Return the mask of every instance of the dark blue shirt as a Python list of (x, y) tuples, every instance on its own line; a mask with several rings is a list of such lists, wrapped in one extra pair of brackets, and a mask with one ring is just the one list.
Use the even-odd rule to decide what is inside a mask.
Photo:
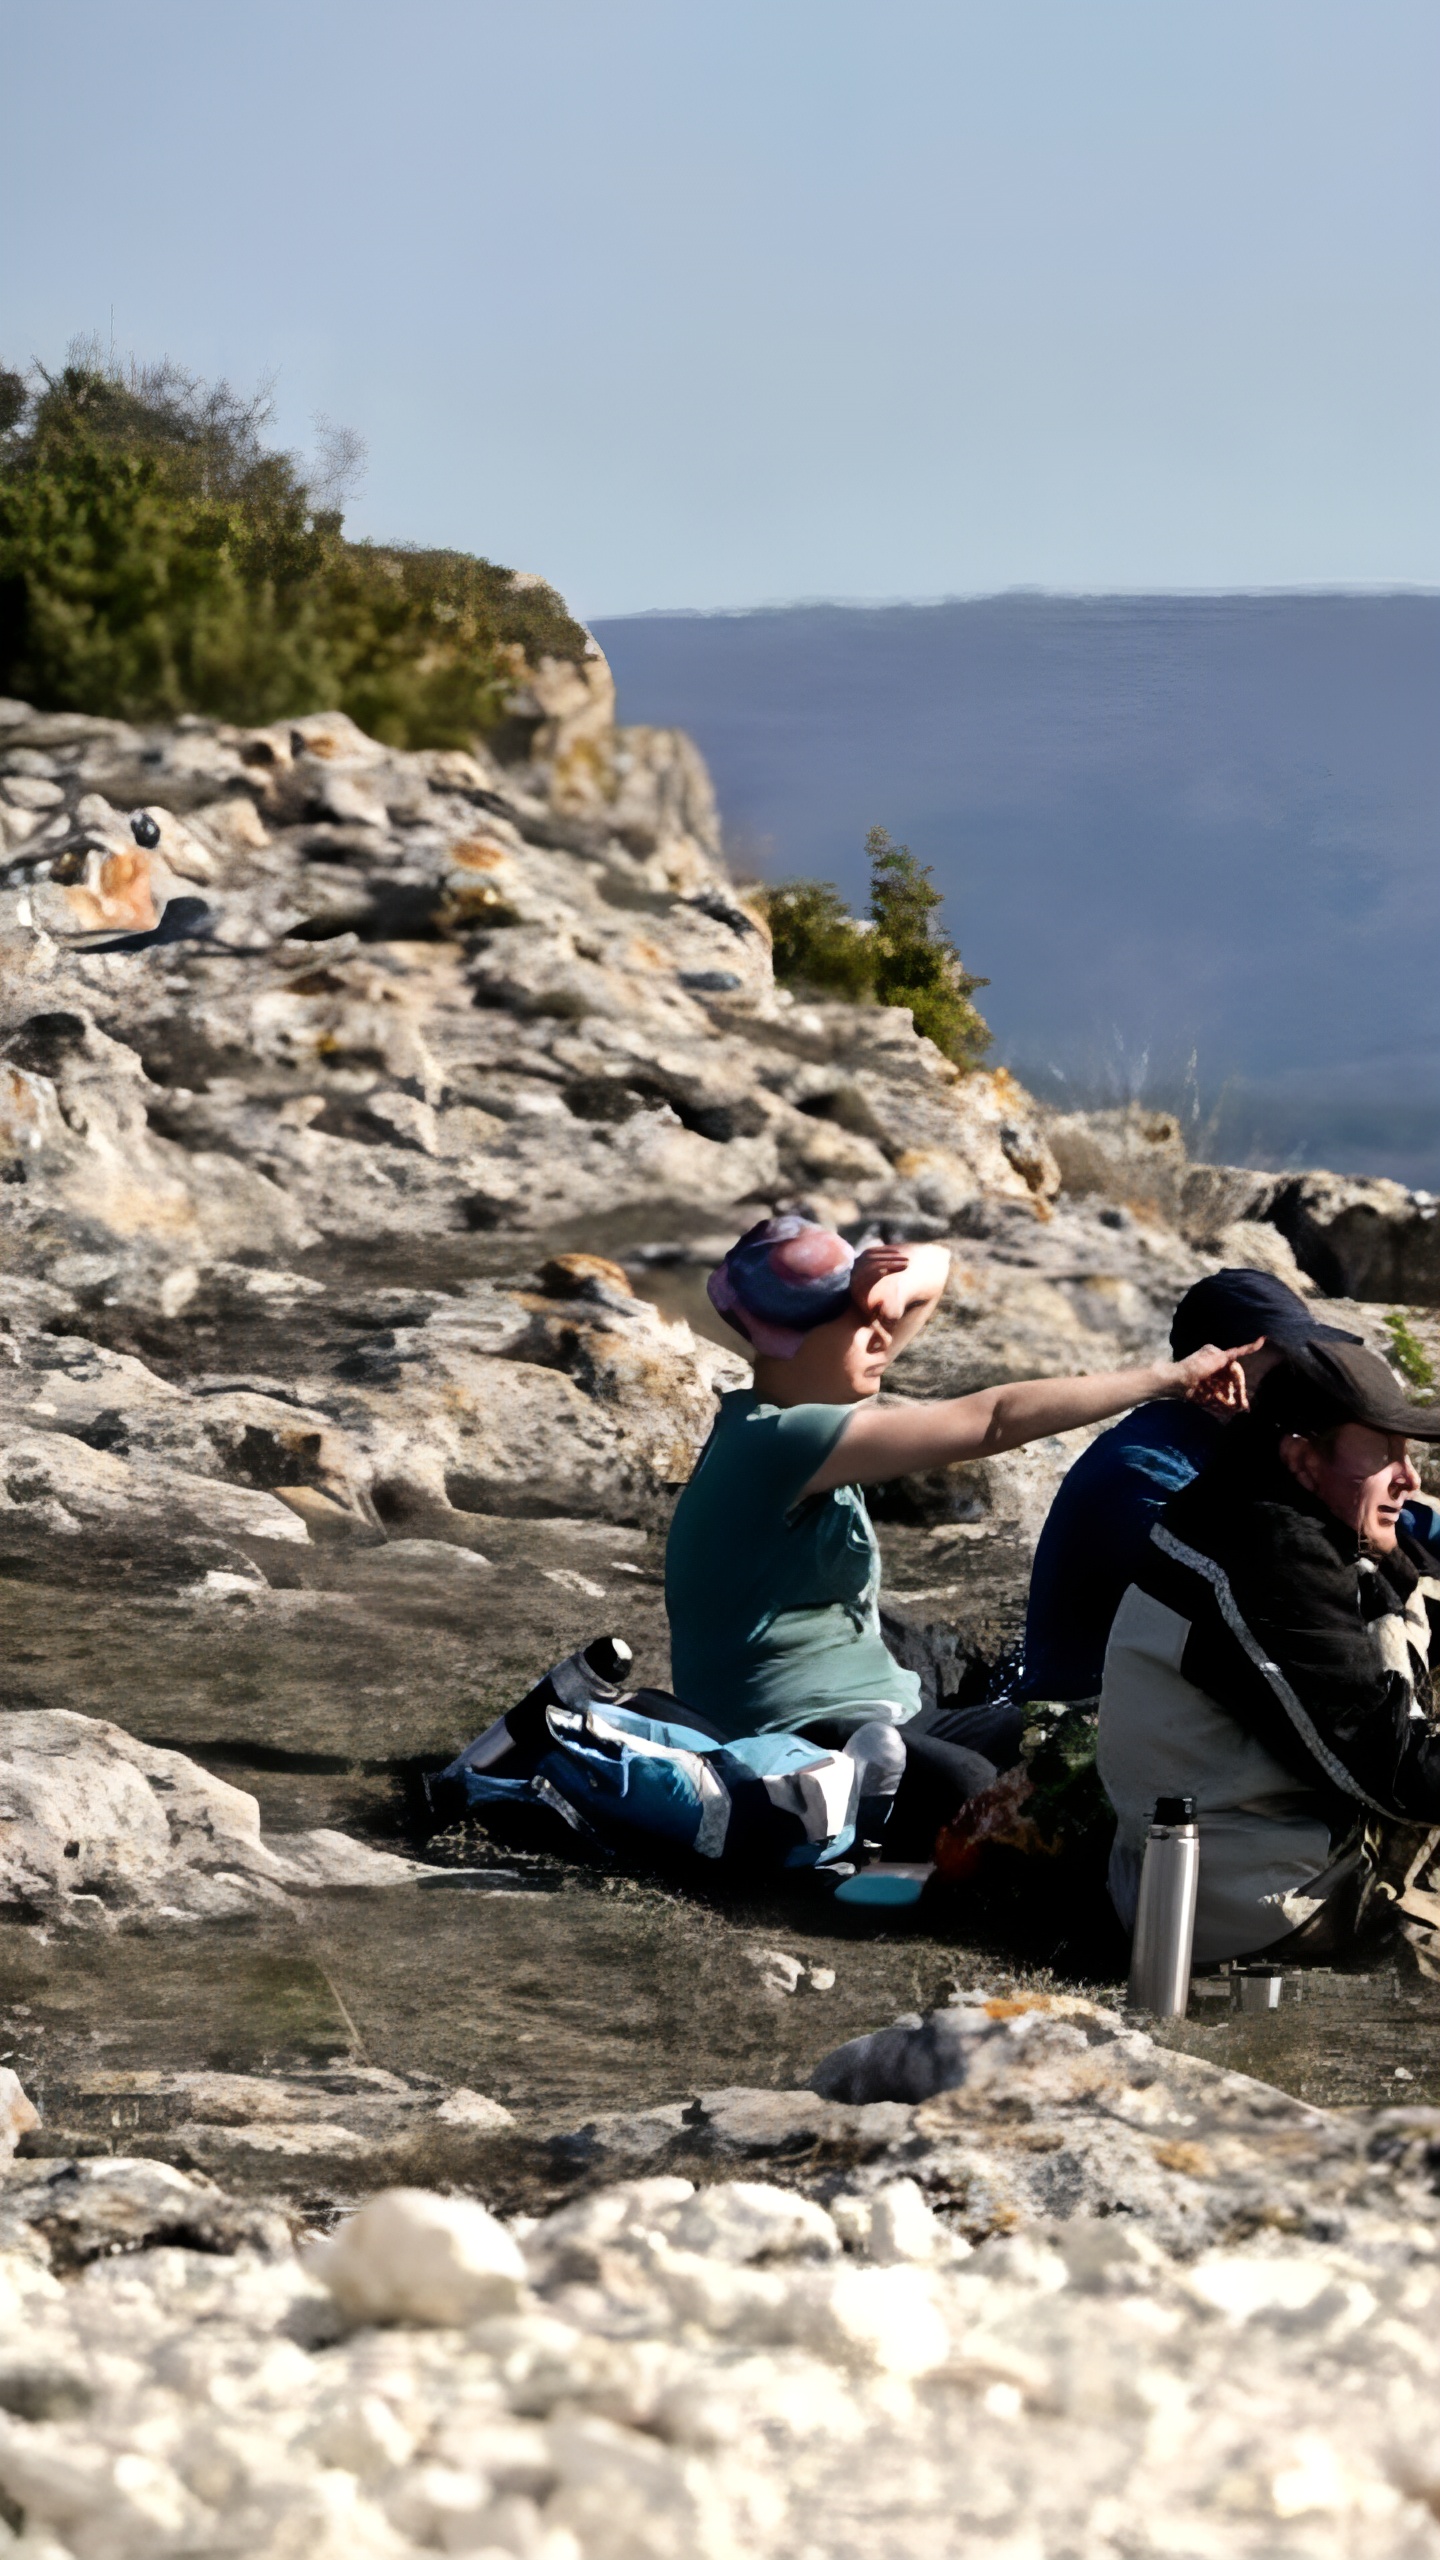
[(1098, 1696), (1110, 1629), (1121, 1600), (1136, 1571), (1152, 1527), (1172, 1495), (1192, 1481), (1214, 1449), (1223, 1426), (1195, 1404), (1165, 1400), (1142, 1405), (1096, 1439), (1065, 1475), (1046, 1519), (1033, 1565), (1025, 1640), (1025, 1687), (1035, 1698), (1074, 1699)]
[[(1082, 1699), (1099, 1695), (1110, 1628), (1155, 1523), (1171, 1497), (1193, 1480), (1210, 1456), (1224, 1426), (1201, 1408), (1180, 1400), (1145, 1403), (1096, 1439), (1067, 1472), (1046, 1519), (1032, 1569), (1025, 1641), (1024, 1691), (1037, 1699)], [(1404, 1527), (1422, 1543), (1440, 1545), (1440, 1519), (1423, 1501), (1401, 1513)]]

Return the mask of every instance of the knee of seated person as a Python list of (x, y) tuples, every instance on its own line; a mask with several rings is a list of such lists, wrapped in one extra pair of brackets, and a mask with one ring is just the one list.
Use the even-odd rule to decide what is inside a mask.
[(999, 1774), (996, 1762), (977, 1751), (959, 1746), (953, 1746), (953, 1765), (955, 1778), (963, 1790), (961, 1800), (966, 1801), (972, 1796), (984, 1793), (996, 1784)]
[(893, 1796), (904, 1772), (906, 1755), (901, 1729), (889, 1721), (876, 1720), (858, 1728), (845, 1744), (845, 1754), (856, 1762), (861, 1774), (861, 1790), (866, 1795)]

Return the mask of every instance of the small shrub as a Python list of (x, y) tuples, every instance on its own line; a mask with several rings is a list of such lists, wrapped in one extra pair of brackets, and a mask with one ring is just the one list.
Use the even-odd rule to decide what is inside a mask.
[(884, 827), (873, 827), (867, 836), (866, 850), (871, 866), (870, 910), (876, 959), (874, 991), (880, 1003), (909, 1007), (918, 1030), (959, 1065), (975, 1065), (992, 1037), (971, 999), (975, 991), (989, 982), (964, 970), (957, 947), (934, 923), (943, 895), (933, 885), (932, 871), (903, 846), (895, 846)]
[(805, 994), (834, 996), (858, 1003), (873, 999), (875, 962), (870, 935), (850, 913), (836, 887), (826, 882), (800, 880), (783, 884), (765, 893), (764, 902), (772, 936), (774, 969), (777, 980)]
[(854, 918), (832, 883), (801, 880), (781, 884), (765, 893), (776, 979), (801, 993), (909, 1007), (917, 1029), (958, 1065), (973, 1066), (981, 1058), (992, 1036), (971, 999), (988, 981), (965, 971), (953, 941), (936, 927), (935, 912), (943, 902), (929, 871), (906, 847), (895, 845), (884, 828), (875, 827), (866, 839), (871, 875), (869, 923)]
[(1391, 1360), (1408, 1384), (1420, 1394), (1432, 1390), (1436, 1383), (1435, 1367), (1422, 1344), (1411, 1328), (1402, 1312), (1392, 1309), (1383, 1320), (1389, 1339)]
[[(268, 402), (207, 385), (171, 366), (117, 369), (81, 347), (57, 376), (0, 373), (0, 689), (51, 709), (82, 709), (145, 722), (194, 712), (253, 725), (333, 705), (394, 746), (457, 746), (504, 723), (516, 653), (583, 658), (587, 636), (546, 586), (516, 587), (508, 571), (470, 555), (347, 542), (334, 489), (310, 484), (294, 457), (265, 446)], [(354, 468), (356, 441), (330, 429), (331, 456)]]

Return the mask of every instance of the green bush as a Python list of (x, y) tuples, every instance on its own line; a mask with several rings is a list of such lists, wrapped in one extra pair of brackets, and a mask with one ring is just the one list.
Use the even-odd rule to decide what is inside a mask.
[(119, 371), (82, 349), (56, 377), (0, 374), (0, 689), (48, 708), (89, 710), (144, 722), (195, 712), (251, 725), (336, 706), (394, 746), (454, 746), (503, 725), (516, 651), (580, 660), (587, 637), (548, 587), (515, 588), (509, 572), (471, 555), (347, 542), (332, 493), (307, 481), (294, 457), (264, 445), (268, 404), (200, 383), (169, 366)]
[(895, 846), (884, 827), (874, 827), (865, 840), (871, 875), (868, 923), (853, 917), (833, 883), (801, 880), (783, 883), (762, 893), (773, 940), (775, 978), (799, 992), (910, 1008), (917, 1029), (958, 1065), (978, 1064), (992, 1036), (972, 1000), (975, 990), (989, 982), (964, 970), (957, 948), (934, 920), (943, 896), (933, 885), (932, 872), (905, 846)]
[(873, 999), (875, 958), (867, 931), (857, 923), (832, 883), (796, 879), (764, 892), (764, 903), (772, 937), (774, 973), (778, 981), (804, 993), (840, 996), (856, 1003)]
[(928, 865), (921, 864), (907, 846), (895, 846), (884, 827), (873, 827), (865, 840), (871, 867), (870, 913), (876, 957), (874, 991), (879, 1003), (909, 1007), (918, 1030), (958, 1064), (976, 1064), (992, 1035), (970, 998), (989, 981), (965, 971), (955, 943), (936, 926), (935, 914), (943, 902)]

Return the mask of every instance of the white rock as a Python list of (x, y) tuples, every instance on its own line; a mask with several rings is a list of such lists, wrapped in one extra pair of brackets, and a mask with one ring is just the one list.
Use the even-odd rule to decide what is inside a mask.
[(414, 2438), (388, 2400), (373, 2391), (339, 2402), (303, 2439), (305, 2449), (324, 2465), (340, 2468), (365, 2481), (379, 2479), (409, 2462), (415, 2450)]
[(14, 807), (38, 812), (51, 810), (59, 806), (65, 797), (62, 787), (54, 780), (22, 774), (7, 775), (3, 785), (4, 796)]
[(417, 1871), (412, 1861), (388, 1852), (374, 1850), (349, 1835), (325, 1828), (296, 1834), (273, 1836), (266, 1846), (279, 1882), (309, 1890), (330, 1887), (387, 1887), (413, 1881)]
[(11, 2157), (21, 2136), (38, 2128), (41, 2120), (38, 2112), (24, 2090), (18, 2077), (9, 2066), (0, 2066), (0, 2161)]
[(793, 2286), (781, 2273), (734, 2265), (688, 2252), (667, 2250), (662, 2243), (651, 2259), (652, 2270), (674, 2317), (685, 2325), (746, 2345), (786, 2344), (796, 2332), (796, 2306)]
[(799, 1959), (778, 1949), (745, 1949), (745, 1959), (758, 1973), (762, 1989), (772, 1993), (789, 1995), (796, 1991), (805, 1974), (805, 1967)]
[[(125, 2560), (159, 2544), (198, 2520), (197, 2505), (169, 2466), (136, 2449), (115, 2452), (104, 2445), (62, 2437), (56, 2429), (31, 2427), (0, 2417), (0, 2483), (29, 2519), (57, 2528), (73, 2546), (78, 2528), (99, 2560)], [(93, 2528), (103, 2518), (100, 2534)]]
[(617, 2183), (582, 2198), (537, 2222), (524, 2238), (527, 2259), (546, 2260), (566, 2246), (599, 2248), (640, 2232), (667, 2232), (674, 2214), (695, 2192), (693, 2181), (675, 2176), (656, 2176)]
[(373, 2198), (330, 2239), (307, 2252), (306, 2265), (354, 2320), (457, 2326), (516, 2308), (525, 2290), (525, 2267), (516, 2244), (495, 2217), (477, 2202), (398, 2187)]
[(0, 1902), (24, 1903), (58, 1917), (110, 1922), (128, 1912), (201, 1917), (227, 1917), (266, 1902), (282, 1906), (286, 1889), (333, 1885), (389, 1885), (411, 1879), (413, 1864), (341, 1834), (322, 1831), (294, 1834), (272, 1845), (261, 1837), (256, 1799), (204, 1770), (177, 1752), (142, 1743), (108, 1722), (57, 1709), (16, 1711), (0, 1723), (0, 1800), (5, 1818), (0, 1841)]
[(1323, 2260), (1307, 2256), (1251, 2257), (1215, 2252), (1200, 2259), (1188, 2274), (1188, 2288), (1195, 2297), (1237, 2324), (1264, 2313), (1305, 2311), (1314, 2304), (1332, 2280)]
[(814, 2277), (796, 2309), (796, 2333), (801, 2342), (828, 2359), (904, 2378), (912, 2378), (945, 2364), (950, 2352), (950, 2337), (930, 2277), (916, 2267), (898, 2265), (870, 2268), (847, 2266)]
[(403, 2472), (390, 2486), (384, 2499), (387, 2516), (412, 2545), (452, 2552), (478, 2551), (486, 2546), (477, 2525), (489, 2501), (489, 2483), (477, 2474), (434, 2462), (425, 2462)]
[(449, 2127), (477, 2131), (500, 2130), (515, 2123), (514, 2115), (498, 2101), (487, 2095), (462, 2087), (451, 2092), (435, 2110), (435, 2122)]
[(831, 2257), (839, 2253), (840, 2238), (829, 2212), (803, 2195), (759, 2182), (735, 2181), (708, 2187), (695, 2194), (670, 2221), (668, 2235), (676, 2248), (732, 2264), (746, 2264), (762, 2258)]
[(534, 2499), (510, 2491), (494, 2498), (477, 2510), (465, 2526), (441, 2520), (440, 2547), (449, 2552), (472, 2551), (497, 2555), (515, 2555), (515, 2560), (579, 2560), (579, 2547), (573, 2535), (561, 2528), (548, 2528)]
[(869, 2196), (837, 2199), (832, 2215), (845, 2243), (869, 2256), (876, 2264), (930, 2263), (951, 2253), (953, 2245), (913, 2179), (898, 2179)]
[(588, 2560), (709, 2560), (740, 2560), (726, 2523), (723, 2492), (715, 2475), (687, 2456), (646, 2437), (595, 2418), (558, 2419), (547, 2432), (561, 2487), (547, 2506), (546, 2517), (573, 2530)]

